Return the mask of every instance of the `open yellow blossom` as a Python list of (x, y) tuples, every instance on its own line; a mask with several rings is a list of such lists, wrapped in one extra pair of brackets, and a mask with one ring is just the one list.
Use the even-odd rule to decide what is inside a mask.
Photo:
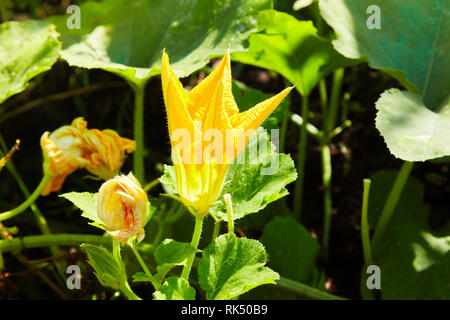
[(136, 235), (138, 242), (142, 240), (145, 235), (143, 227), (147, 217), (146, 205), (148, 200), (147, 195), (134, 175), (130, 172), (127, 176), (123, 175), (117, 176), (105, 182), (100, 188), (98, 195), (97, 212), (98, 216), (103, 222), (109, 234), (117, 239), (122, 243), (126, 243), (129, 238)]
[[(169, 131), (172, 148), (172, 159), (174, 163), (178, 192), (182, 201), (193, 215), (200, 217), (206, 215), (209, 209), (219, 196), (226, 174), (231, 163), (244, 148), (253, 131), (261, 124), (280, 103), (292, 88), (287, 88), (277, 95), (258, 104), (249, 110), (240, 113), (232, 94), (232, 83), (229, 51), (214, 71), (187, 94), (182, 85), (170, 67), (167, 54), (163, 53), (161, 74), (164, 99), (167, 113)], [(214, 142), (204, 146), (203, 141), (213, 141)]]
[(64, 126), (56, 130), (52, 133), (46, 132), (41, 136), (41, 145), (44, 157), (44, 172), (51, 176), (41, 193), (43, 196), (60, 189), (66, 177), (78, 169), (85, 168), (92, 173), (105, 180), (113, 177), (118, 171), (123, 164), (125, 157), (125, 153), (129, 153), (135, 151), (135, 141), (120, 137), (114, 130), (107, 130), (87, 129), (87, 122), (81, 117), (74, 119), (70, 126)]

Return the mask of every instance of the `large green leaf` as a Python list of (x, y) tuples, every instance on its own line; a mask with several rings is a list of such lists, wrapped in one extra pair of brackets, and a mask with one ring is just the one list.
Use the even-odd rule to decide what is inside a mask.
[[(215, 216), (227, 221), (228, 219), (225, 203), (222, 196), (227, 193), (231, 194), (234, 214), (234, 220), (239, 219), (249, 214), (257, 212), (265, 208), (268, 204), (281, 198), (289, 194), (284, 186), (296, 180), (297, 175), (294, 163), (290, 156), (285, 154), (279, 154), (275, 151), (275, 147), (269, 140), (268, 134), (260, 127), (251, 137), (245, 149), (239, 155), (229, 169), (224, 184), (222, 191), (218, 199), (217, 205), (209, 209)], [(160, 179), (167, 189), (172, 191), (176, 191), (176, 177), (172, 166), (165, 166), (165, 173)], [(266, 150), (259, 148), (263, 145), (267, 145)]]
[(450, 155), (450, 100), (440, 111), (433, 111), (425, 107), (421, 99), (417, 94), (396, 89), (392, 89), (384, 92), (376, 103), (376, 107), (379, 111), (376, 120), (376, 127), (382, 134), (388, 147), (393, 154), (399, 158), (409, 161), (423, 161)]
[(177, 75), (181, 77), (186, 76), (207, 64), (211, 56), (221, 55), (230, 47), (232, 51), (245, 49), (242, 43), (255, 28), (255, 15), (259, 10), (271, 8), (271, 0), (218, 0), (214, 1), (204, 0), (106, 0), (101, 2), (85, 2), (81, 7), (81, 30), (69, 30), (66, 26), (67, 16), (50, 17), (49, 21), (56, 24), (63, 43), (62, 57), (71, 65), (86, 68), (100, 68), (117, 74), (135, 84), (142, 84), (151, 76), (159, 74), (162, 51), (166, 49), (171, 60), (172, 67)]
[(265, 247), (269, 257), (268, 266), (280, 273), (280, 275), (306, 284), (311, 278), (314, 267), (314, 261), (320, 247), (318, 243), (309, 233), (304, 227), (291, 217), (277, 217), (267, 224), (264, 229), (263, 234), (260, 240)]
[(29, 20), (24, 22), (7, 22), (0, 25), (0, 103), (9, 97), (24, 90), (27, 86), (30, 79), (43, 72), (50, 69), (57, 59), (59, 55), (61, 44), (58, 40), (58, 34), (53, 26), (47, 23), (40, 21)]
[(228, 300), (238, 296), (260, 285), (272, 283), (279, 279), (279, 274), (264, 266), (266, 262), (266, 253), (262, 244), (255, 240), (243, 238), (238, 238), (233, 234), (226, 234), (218, 237), (203, 251), (203, 255), (198, 267), (198, 275), (200, 286), (206, 291), (208, 300)]
[(345, 58), (334, 49), (330, 41), (319, 36), (316, 29), (311, 21), (300, 21), (288, 14), (271, 10), (266, 10), (258, 13), (258, 33), (252, 34), (249, 39), (249, 50), (245, 52), (237, 52), (232, 54), (232, 60), (238, 61), (278, 72), (294, 84), (301, 94), (308, 94), (316, 85), (320, 79), (336, 69), (347, 66), (356, 62)]
[(169, 277), (161, 287), (160, 290), (155, 292), (154, 295), (155, 300), (195, 300), (195, 289), (191, 287), (186, 279), (174, 277)]
[[(382, 243), (377, 247), (373, 248), (374, 262), (380, 266), (381, 272), (381, 290), (383, 299), (450, 299), (450, 234), (438, 236), (428, 225), (428, 218), (430, 211), (429, 206), (423, 203), (424, 189), (421, 183), (416, 178), (409, 178), (395, 211)], [(372, 184), (370, 197), (369, 214), (370, 222), (374, 225), (379, 216), (390, 189), (385, 186), (391, 186), (396, 178), (397, 172), (390, 172), (378, 172), (372, 178)]]
[[(351, 58), (357, 58), (364, 57), (372, 67), (385, 70), (395, 77), (410, 90), (418, 91), (425, 104), (433, 109), (439, 106), (449, 95), (450, 83), (447, 78), (450, 73), (450, 61), (448, 54), (450, 43), (450, 4), (448, 0), (429, 0), (425, 1), (409, 0), (398, 1), (386, 0), (375, 1), (371, 0), (320, 0), (320, 6), (322, 15), (329, 25), (334, 28), (338, 38), (333, 42), (336, 49), (344, 55)], [(369, 29), (366, 24), (370, 14), (366, 13), (367, 9), (370, 5), (377, 5), (380, 9), (381, 22), (380, 29)]]

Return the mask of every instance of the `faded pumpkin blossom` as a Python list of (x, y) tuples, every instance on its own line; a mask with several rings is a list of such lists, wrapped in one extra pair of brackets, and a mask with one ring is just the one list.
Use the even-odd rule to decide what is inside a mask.
[(5, 166), (7, 162), (12, 156), (15, 152), (16, 151), (19, 149), (20, 141), (21, 140), (17, 139), (14, 146), (11, 149), (4, 157), (0, 158), (0, 170)]
[[(178, 192), (182, 201), (193, 215), (200, 217), (206, 215), (220, 193), (230, 164), (244, 148), (251, 135), (280, 103), (292, 88), (287, 88), (277, 95), (258, 104), (245, 112), (240, 112), (232, 94), (232, 83), (229, 50), (215, 70), (195, 87), (187, 93), (171, 68), (167, 54), (163, 53), (161, 74), (163, 93), (167, 114), (169, 131), (172, 149), (172, 158), (175, 170)], [(215, 141), (209, 145), (202, 142), (211, 140)], [(181, 136), (183, 141), (178, 143)]]
[(64, 126), (59, 128), (50, 134), (50, 132), (45, 132), (41, 137), (40, 143), (43, 151), (44, 163), (43, 165), (45, 174), (51, 175), (50, 179), (44, 187), (41, 193), (43, 195), (47, 195), (52, 192), (60, 190), (64, 181), (67, 176), (88, 163), (84, 157), (87, 152), (82, 136), (82, 132), (86, 127), (87, 123), (81, 118), (76, 118), (70, 126)]
[(117, 132), (107, 129), (101, 131), (97, 129), (92, 129), (83, 131), (83, 138), (85, 142), (85, 146), (89, 151), (85, 158), (89, 161), (88, 162), (85, 168), (96, 176), (106, 180), (115, 176), (124, 163), (126, 153), (129, 154), (136, 150), (136, 141), (129, 139), (120, 137)]
[(46, 132), (41, 136), (41, 145), (44, 157), (44, 172), (52, 176), (45, 186), (41, 194), (46, 195), (60, 189), (66, 177), (78, 169), (85, 168), (96, 176), (106, 180), (115, 176), (120, 168), (123, 164), (125, 157), (125, 153), (132, 153), (135, 149), (135, 141), (120, 137), (114, 130), (108, 130), (88, 129), (86, 121), (81, 117), (74, 119), (70, 126), (64, 126), (56, 130), (52, 133)]
[(142, 240), (145, 235), (143, 227), (147, 217), (146, 205), (148, 200), (147, 195), (134, 175), (131, 172), (127, 175), (119, 175), (107, 181), (101, 186), (98, 194), (97, 211), (98, 216), (103, 223), (108, 233), (112, 236), (116, 238), (122, 243), (126, 243), (129, 238), (136, 235), (138, 242)]

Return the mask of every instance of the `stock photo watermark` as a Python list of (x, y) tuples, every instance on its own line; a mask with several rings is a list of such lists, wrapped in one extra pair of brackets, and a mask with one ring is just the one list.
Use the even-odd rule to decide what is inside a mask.
[(379, 266), (377, 265), (371, 265), (367, 267), (366, 272), (369, 275), (366, 281), (366, 285), (369, 290), (373, 290), (375, 289), (380, 290), (381, 288), (381, 270)]
[(71, 290), (76, 289), (81, 289), (81, 271), (79, 266), (77, 265), (69, 265), (66, 270), (66, 272), (69, 276), (67, 277), (66, 284), (67, 288)]
[(75, 5), (71, 5), (67, 7), (66, 12), (69, 16), (66, 21), (66, 24), (67, 28), (71, 30), (76, 29), (81, 29), (81, 10), (79, 6)]
[(369, 30), (380, 29), (381, 29), (381, 10), (379, 6), (377, 5), (371, 5), (367, 7), (366, 13), (371, 15), (367, 18), (366, 23), (366, 25)]

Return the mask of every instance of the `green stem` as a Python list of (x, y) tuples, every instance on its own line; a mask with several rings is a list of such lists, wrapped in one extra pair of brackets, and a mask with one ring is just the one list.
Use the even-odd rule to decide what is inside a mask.
[(145, 181), (144, 152), (144, 103), (145, 85), (141, 85), (139, 86), (133, 86), (135, 95), (134, 127), (134, 138), (136, 142), (136, 149), (134, 153), (133, 159), (133, 163), (134, 173), (137, 179), (143, 184)]
[(362, 204), (361, 227), (361, 234), (363, 250), (364, 257), (366, 265), (372, 265), (372, 255), (371, 251), (369, 231), (368, 222), (368, 208), (369, 196), (371, 181), (370, 179), (363, 179), (363, 199)]
[(336, 122), (342, 86), (344, 73), (344, 69), (340, 68), (335, 71), (333, 77), (332, 91), (331, 93), (328, 119), (327, 128), (324, 128), (328, 134), (336, 125)]
[(219, 221), (215, 221), (214, 224), (212, 239), (213, 242), (216, 239), (220, 232), (220, 227), (222, 220), (217, 220)]
[(279, 153), (283, 153), (284, 151), (285, 145), (285, 141), (287, 128), (290, 111), (289, 105), (287, 105), (284, 110), (283, 115), (283, 117), (281, 125), (280, 134)]
[(331, 190), (332, 168), (330, 150), (328, 145), (324, 140), (321, 146), (322, 174), (322, 181), (324, 189), (323, 200), (323, 213), (324, 217), (323, 232), (323, 248), (325, 253), (328, 253), (330, 231), (331, 223), (332, 205)]
[(149, 278), (155, 290), (159, 290), (160, 286), (160, 282), (159, 284), (154, 278), (147, 266), (143, 260), (140, 254), (134, 245), (132, 246), (130, 246), (140, 265), (144, 271), (145, 273)]
[[(29, 198), (31, 194), (28, 188), (25, 184), (22, 178), (15, 168), (14, 162), (10, 159), (6, 165), (8, 170), (18, 185), (23, 194), (27, 198)], [(30, 206), (30, 208), (33, 212), (37, 223), (40, 229), (43, 234), (51, 234), (48, 224), (45, 218), (37, 206), (33, 202)], [(65, 279), (66, 262), (65, 264), (64, 261), (56, 261), (56, 267), (60, 275)], [(60, 256), (61, 252), (57, 246), (50, 247), (50, 251), (53, 256)], [(0, 133), (0, 143), (2, 148), (5, 149), (6, 145), (3, 138)]]
[(227, 211), (228, 223), (228, 233), (229, 233), (233, 234), (234, 232), (233, 210), (232, 205), (231, 194), (225, 194), (224, 197), (225, 202)]
[(390, 192), (379, 219), (372, 239), (372, 247), (375, 247), (379, 245), (383, 238), (387, 227), (389, 223), (396, 206), (413, 167), (413, 162), (405, 161), (402, 166), (399, 172), (392, 188)]
[(51, 178), (51, 175), (45, 174), (40, 183), (31, 195), (20, 205), (14, 209), (6, 212), (0, 213), (0, 221), (3, 221), (11, 218), (19, 214), (28, 208), (39, 196), (41, 192), (50, 178)]
[(283, 277), (279, 277), (281, 278), (277, 282), (277, 286), (292, 292), (301, 296), (314, 299), (325, 300), (347, 300), (341, 297), (330, 294), (317, 289), (289, 279)]
[[(195, 217), (195, 224), (194, 231), (191, 243), (191, 246), (197, 249), (199, 242), (202, 230), (203, 221), (203, 217)], [(182, 271), (181, 277), (187, 280), (188, 280), (193, 261), (194, 261), (195, 255), (195, 251), (188, 259), (188, 260)]]
[(135, 294), (131, 289), (128, 283), (129, 282), (125, 282), (120, 289), (121, 292), (126, 296), (128, 300), (143, 300)]
[(100, 244), (100, 245), (111, 246), (112, 244), (112, 238), (103, 236), (83, 234), (52, 234), (50, 235), (26, 236), (22, 238), (17, 238), (9, 240), (0, 240), (0, 251), (3, 252), (17, 251), (17, 250), (52, 246), (56, 245), (65, 246), (70, 246), (79, 245), (83, 243)]
[(299, 149), (297, 163), (297, 172), (298, 176), (295, 188), (294, 207), (294, 215), (299, 221), (301, 220), (302, 210), (303, 189), (304, 183), (304, 171), (306, 159), (307, 135), (308, 113), (308, 95), (302, 95), (302, 115), (303, 123), (301, 127), (300, 134)]
[(157, 186), (160, 182), (159, 178), (156, 179), (147, 184), (143, 189), (146, 193), (147, 192), (153, 188), (153, 187)]

